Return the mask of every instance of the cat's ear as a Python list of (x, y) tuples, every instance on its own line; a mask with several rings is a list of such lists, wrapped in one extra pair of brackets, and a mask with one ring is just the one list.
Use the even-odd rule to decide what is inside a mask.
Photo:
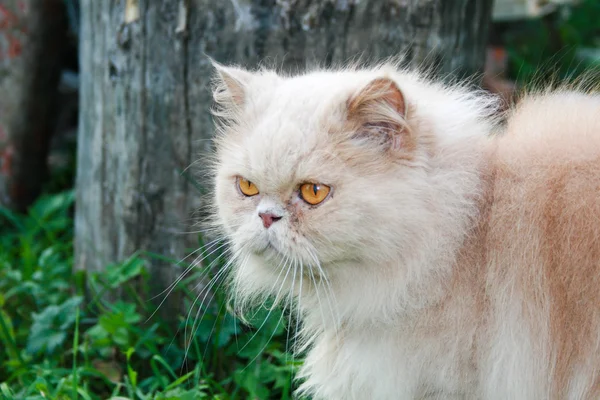
[(216, 71), (215, 84), (213, 94), (214, 99), (217, 104), (227, 108), (232, 107), (241, 108), (244, 104), (246, 100), (247, 88), (254, 76), (251, 72), (238, 67), (225, 66), (212, 60), (211, 61)]
[(407, 150), (410, 144), (410, 128), (407, 121), (408, 106), (404, 95), (396, 83), (390, 78), (383, 77), (374, 79), (352, 96), (347, 103), (347, 111), (349, 120), (355, 124), (360, 135), (376, 136), (377, 142), (388, 144), (390, 149), (396, 151)]

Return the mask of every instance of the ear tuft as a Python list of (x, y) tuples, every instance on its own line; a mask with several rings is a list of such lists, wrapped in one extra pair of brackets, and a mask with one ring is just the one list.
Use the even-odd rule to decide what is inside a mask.
[(253, 74), (247, 70), (237, 67), (225, 66), (211, 59), (212, 64), (215, 68), (216, 72), (215, 85), (213, 95), (215, 102), (221, 106), (227, 108), (235, 107), (240, 108), (245, 104), (247, 88), (253, 78)]
[(352, 98), (348, 105), (349, 116), (360, 114), (364, 114), (361, 116), (368, 116), (369, 111), (376, 111), (375, 108), (387, 105), (401, 117), (406, 117), (407, 106), (403, 94), (394, 81), (388, 78), (378, 78), (373, 80)]
[(412, 149), (414, 143), (411, 137), (407, 117), (408, 106), (403, 93), (392, 79), (384, 77), (373, 80), (348, 100), (347, 107), (348, 120), (355, 126), (358, 134), (361, 138), (370, 137), (377, 143), (385, 144), (387, 148), (395, 152), (407, 151)]

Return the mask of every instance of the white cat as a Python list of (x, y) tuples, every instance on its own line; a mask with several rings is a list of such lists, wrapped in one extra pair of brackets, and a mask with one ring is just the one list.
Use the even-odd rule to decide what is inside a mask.
[(301, 335), (308, 354), (300, 374), (300, 392), (318, 399), (523, 399), (600, 399), (600, 96), (565, 91), (525, 98), (510, 117), (506, 131), (495, 135), (495, 98), (457, 86), (447, 86), (388, 64), (371, 69), (323, 70), (285, 78), (267, 70), (256, 72), (218, 65), (215, 95), (218, 124), (214, 203), (216, 219), (235, 255), (231, 273), (233, 294), (240, 307), (273, 297), (295, 307), (303, 322)]

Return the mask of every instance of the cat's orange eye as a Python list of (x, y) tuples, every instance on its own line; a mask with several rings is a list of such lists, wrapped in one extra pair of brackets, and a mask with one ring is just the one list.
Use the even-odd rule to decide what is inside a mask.
[(324, 201), (327, 197), (330, 192), (331, 188), (327, 185), (311, 183), (306, 183), (300, 186), (300, 194), (303, 200), (312, 205), (316, 205)]
[(253, 196), (258, 195), (259, 191), (255, 184), (254, 184), (250, 181), (244, 178), (240, 177), (238, 179), (238, 187), (242, 194), (246, 196)]

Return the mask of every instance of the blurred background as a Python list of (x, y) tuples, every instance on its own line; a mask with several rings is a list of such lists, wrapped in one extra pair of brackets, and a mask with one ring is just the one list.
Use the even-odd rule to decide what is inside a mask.
[(358, 58), (367, 61), (403, 54), (406, 66), (430, 68), (442, 78), (462, 79), (502, 96), (505, 111), (525, 88), (595, 77), (600, 66), (600, 0), (218, 0), (0, 0), (0, 399), (290, 399), (294, 384), (292, 377), (303, 357), (289, 353), (296, 326), (292, 316), (279, 309), (260, 308), (243, 322), (231, 313), (222, 287), (225, 245), (200, 228), (208, 184), (201, 164), (212, 134), (210, 82), (212, 71), (206, 54), (220, 62), (255, 68), (262, 62), (290, 72), (314, 65), (339, 65)]

